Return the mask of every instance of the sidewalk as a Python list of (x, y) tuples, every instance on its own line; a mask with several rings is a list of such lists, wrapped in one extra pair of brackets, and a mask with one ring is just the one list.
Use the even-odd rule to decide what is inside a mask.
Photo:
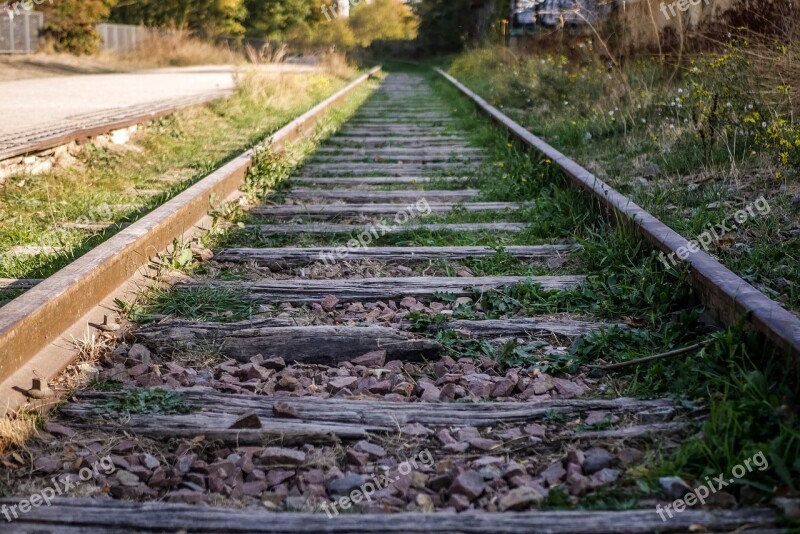
[(110, 122), (117, 118), (175, 105), (188, 105), (217, 96), (229, 95), (235, 88), (234, 66), (205, 66), (195, 67), (162, 69), (132, 73), (67, 76), (0, 82), (0, 144), (0, 153), (54, 134), (63, 134), (74, 130), (97, 126)]

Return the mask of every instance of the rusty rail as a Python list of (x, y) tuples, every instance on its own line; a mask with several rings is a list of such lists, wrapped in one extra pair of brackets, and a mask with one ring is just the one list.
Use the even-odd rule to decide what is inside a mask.
[[(85, 327), (85, 317), (110, 295), (118, 291), (144, 267), (154, 253), (166, 249), (173, 240), (201, 226), (210, 208), (210, 198), (230, 199), (235, 196), (252, 162), (254, 151), (248, 150), (185, 191), (125, 229), (7, 305), (0, 310), (0, 410), (7, 410), (18, 404), (22, 397), (12, 395), (11, 390), (29, 389), (33, 375), (47, 380), (56, 375), (73, 360), (75, 351), (71, 343), (63, 343), (64, 334), (77, 325)], [(271, 137), (271, 146), (278, 151), (287, 143), (302, 136), (316, 125), (318, 119), (379, 71), (381, 67), (375, 67), (338, 92), (287, 124)]]
[[(798, 368), (800, 353), (800, 319), (766, 296), (704, 251), (690, 253), (685, 261), (691, 266), (692, 284), (701, 300), (718, 320), (727, 325), (735, 324), (743, 316), (753, 328), (763, 334), (780, 349), (787, 353), (794, 368)], [(560, 168), (573, 184), (583, 189), (609, 213), (634, 225), (637, 230), (648, 242), (666, 253), (676, 253), (680, 249), (687, 250), (689, 241), (648, 212), (595, 176), (587, 170), (505, 115), (456, 79), (440, 69), (434, 69), (475, 103), (477, 107), (505, 129), (515, 138), (544, 155)]]

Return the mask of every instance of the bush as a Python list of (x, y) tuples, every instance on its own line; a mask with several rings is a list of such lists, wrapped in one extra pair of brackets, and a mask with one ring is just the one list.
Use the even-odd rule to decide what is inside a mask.
[(100, 38), (95, 29), (95, 24), (106, 19), (117, 0), (53, 0), (52, 3), (42, 4), (42, 10), (45, 15), (44, 36), (52, 43), (54, 50), (78, 54), (89, 54), (98, 50), (100, 43)]

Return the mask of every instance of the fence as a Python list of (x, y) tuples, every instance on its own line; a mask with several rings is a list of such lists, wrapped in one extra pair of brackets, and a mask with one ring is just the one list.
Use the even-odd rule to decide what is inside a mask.
[(17, 14), (10, 11), (0, 12), (0, 54), (31, 53), (38, 51), (39, 41), (39, 35), (44, 23), (44, 18), (42, 13), (26, 11)]
[(150, 39), (153, 30), (140, 26), (128, 25), (107, 23), (97, 24), (97, 31), (101, 38), (102, 46), (102, 50), (117, 52), (127, 52), (132, 50), (142, 43)]

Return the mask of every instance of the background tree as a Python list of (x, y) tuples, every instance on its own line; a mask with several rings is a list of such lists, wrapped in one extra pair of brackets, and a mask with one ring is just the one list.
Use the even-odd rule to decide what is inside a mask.
[(244, 0), (121, 0), (111, 13), (112, 20), (116, 22), (166, 28), (189, 29), (201, 36), (212, 37), (223, 35), (242, 35), (245, 31), (243, 23), (247, 16)]
[(248, 36), (266, 39), (282, 39), (290, 28), (303, 27), (308, 30), (312, 24), (319, 21), (322, 17), (322, 2), (318, 0), (245, 0), (245, 5), (247, 12), (247, 17), (245, 21)]
[(418, 20), (410, 6), (400, 0), (375, 0), (369, 4), (363, 3), (353, 9), (351, 15), (350, 25), (358, 45), (367, 47), (375, 40), (409, 40), (417, 38)]
[(484, 39), (490, 31), (494, 30), (499, 34), (499, 21), (509, 13), (507, 0), (425, 0), (415, 5), (415, 10), (420, 19), (419, 33), (421, 45), (430, 52), (449, 52), (458, 51), (468, 43)]
[(45, 14), (45, 24), (43, 30), (45, 37), (49, 39), (57, 51), (64, 51), (79, 54), (86, 54), (94, 52), (99, 48), (100, 38), (95, 29), (96, 23), (106, 20), (117, 0), (53, 0), (53, 3), (46, 2), (37, 7)]

